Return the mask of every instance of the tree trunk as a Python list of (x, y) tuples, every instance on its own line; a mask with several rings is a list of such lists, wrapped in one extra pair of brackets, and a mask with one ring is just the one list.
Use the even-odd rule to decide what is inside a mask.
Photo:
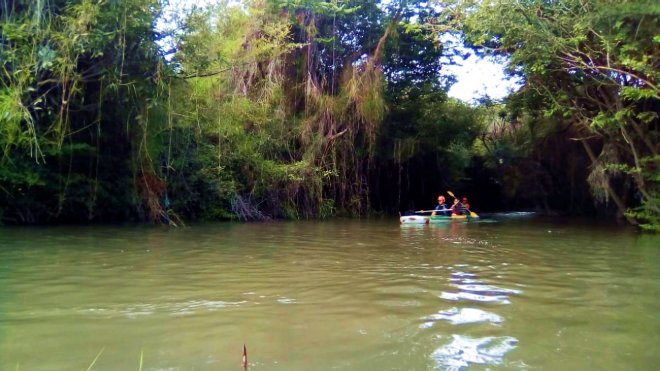
[[(638, 224), (636, 220), (625, 213), (627, 208), (623, 200), (616, 194), (612, 188), (608, 179), (604, 184), (607, 193), (612, 199), (617, 207), (618, 211), (619, 217), (624, 217), (632, 225), (636, 225)], [(591, 161), (592, 165), (595, 165), (597, 161), (596, 157), (587, 141), (582, 138), (580, 141), (584, 147), (587, 154)]]

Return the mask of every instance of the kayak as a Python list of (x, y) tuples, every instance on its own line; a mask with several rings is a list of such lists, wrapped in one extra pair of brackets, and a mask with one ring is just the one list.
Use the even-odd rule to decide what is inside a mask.
[(400, 216), (400, 224), (433, 224), (437, 223), (458, 222), (465, 222), (474, 221), (479, 219), (479, 217), (476, 213), (472, 212), (471, 215), (456, 215), (446, 216), (440, 215), (432, 216), (416, 215), (412, 215)]
[(430, 223), (455, 222), (458, 221), (462, 221), (467, 222), (477, 220), (480, 218), (476, 213), (472, 212), (471, 215), (462, 215), (440, 216), (429, 216), (430, 220)]
[(405, 216), (400, 216), (400, 223), (403, 224), (429, 224), (430, 222), (430, 216), (414, 215), (409, 215)]

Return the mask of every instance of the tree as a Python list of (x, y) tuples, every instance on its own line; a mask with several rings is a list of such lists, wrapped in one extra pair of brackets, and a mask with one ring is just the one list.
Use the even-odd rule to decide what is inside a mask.
[(571, 125), (573, 130), (565, 131), (567, 140), (577, 140), (582, 144), (591, 162), (589, 178), (595, 199), (601, 201), (613, 200), (621, 216), (625, 215), (631, 224), (641, 222), (644, 227), (657, 229), (660, 225), (660, 179), (657, 174), (660, 169), (658, 119), (659, 88), (657, 23), (660, 7), (656, 2), (599, 0), (595, 1), (570, 0), (561, 2), (536, 0), (520, 1), (497, 0), (490, 2), (470, 2), (462, 19), (468, 42), (486, 52), (510, 56), (510, 72), (524, 76), (525, 85), (519, 94), (530, 96), (535, 105), (526, 108), (539, 111), (558, 122)]

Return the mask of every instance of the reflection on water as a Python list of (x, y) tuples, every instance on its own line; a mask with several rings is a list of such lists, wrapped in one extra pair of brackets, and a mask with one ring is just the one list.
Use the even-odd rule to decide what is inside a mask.
[(501, 295), (483, 295), (467, 292), (463, 292), (453, 293), (443, 292), (440, 297), (447, 300), (467, 300), (485, 302), (494, 302), (502, 304), (511, 304), (507, 296)]
[(423, 327), (431, 327), (434, 321), (445, 320), (454, 325), (483, 322), (500, 323), (503, 321), (501, 317), (496, 314), (479, 309), (473, 308), (457, 308), (456, 307), (439, 312), (426, 318), (429, 322), (424, 323)]
[[(466, 301), (466, 306), (461, 308), (453, 307), (428, 317), (423, 327), (430, 327), (434, 321), (444, 320), (453, 325), (478, 324), (500, 325), (504, 321), (501, 316), (493, 312), (471, 307), (472, 304), (487, 303), (510, 304), (509, 295), (520, 295), (524, 292), (521, 290), (505, 288), (487, 284), (481, 282), (476, 274), (463, 271), (468, 265), (458, 264), (448, 280), (459, 292), (442, 292), (439, 298), (449, 301)], [(451, 342), (440, 347), (433, 352), (431, 356), (439, 368), (446, 370), (458, 370), (475, 364), (492, 366), (501, 365), (507, 352), (513, 350), (518, 342), (516, 338), (509, 336), (472, 338), (453, 333)]]
[(506, 336), (500, 337), (486, 337), (476, 339), (459, 335), (452, 335), (452, 341), (434, 351), (431, 355), (441, 370), (459, 370), (474, 364), (496, 366), (502, 364), (506, 353), (515, 348), (518, 341), (515, 338)]
[(496, 215), (478, 222), (429, 225), (399, 225), (397, 220), (301, 222), (279, 222), (259, 224), (204, 224), (176, 230), (142, 227), (0, 228), (0, 370), (85, 370), (103, 348), (94, 370), (137, 369), (142, 353), (145, 370), (238, 370), (244, 343), (248, 347), (249, 370), (368, 370), (537, 369), (652, 369), (660, 360), (654, 346), (660, 342), (658, 300), (660, 289), (660, 237), (592, 224)]

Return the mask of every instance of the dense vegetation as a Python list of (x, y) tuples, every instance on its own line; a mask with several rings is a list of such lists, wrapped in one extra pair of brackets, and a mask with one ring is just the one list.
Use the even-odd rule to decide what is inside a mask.
[[(550, 171), (540, 171), (539, 176), (550, 175), (547, 190), (554, 189), (560, 192), (573, 192), (576, 178), (586, 176), (594, 200), (600, 205), (612, 202), (618, 216), (625, 216), (630, 223), (641, 222), (643, 227), (657, 230), (660, 225), (660, 137), (658, 133), (658, 119), (660, 91), (658, 87), (660, 43), (658, 20), (660, 5), (653, 1), (606, 0), (516, 1), (491, 1), (486, 5), (461, 3), (471, 10), (463, 23), (469, 42), (492, 52), (509, 56), (511, 72), (524, 76), (525, 87), (509, 99), (508, 111), (512, 123), (523, 123), (510, 131), (528, 131), (531, 152), (525, 159), (549, 164)], [(533, 165), (530, 170), (538, 172)]]
[[(146, 220), (175, 225), (194, 219), (230, 219), (309, 218), (397, 211), (429, 205), (440, 190), (468, 193), (476, 209), (531, 208), (564, 213), (616, 215), (652, 230), (660, 225), (660, 158), (658, 154), (658, 5), (650, 1), (567, 0), (563, 1), (451, 1), (437, 2), (393, 1), (251, 0), (236, 6), (226, 2), (164, 16), (159, 0), (22, 0), (0, 3), (0, 222), (17, 223)], [(442, 73), (443, 64), (461, 53), (438, 41), (448, 33), (461, 37), (474, 52), (508, 57), (510, 72), (522, 79), (524, 86), (502, 103), (486, 99), (473, 107), (446, 96), (453, 79)]]

